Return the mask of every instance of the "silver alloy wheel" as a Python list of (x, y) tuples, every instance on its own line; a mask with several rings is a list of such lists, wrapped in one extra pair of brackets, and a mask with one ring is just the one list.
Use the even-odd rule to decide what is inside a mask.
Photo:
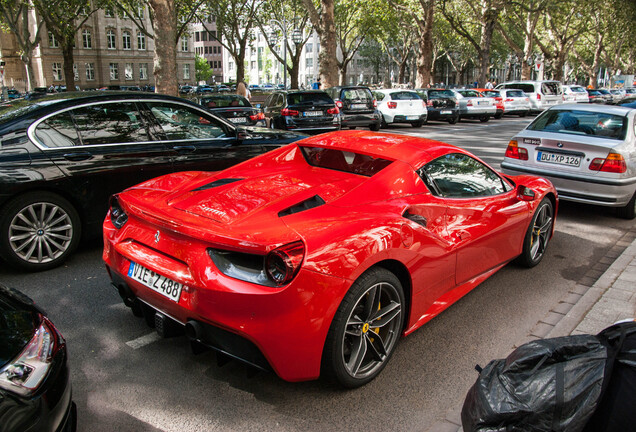
[(13, 217), (9, 226), (9, 244), (15, 255), (26, 262), (38, 264), (51, 262), (60, 257), (69, 247), (73, 238), (73, 225), (69, 214), (62, 208), (52, 203), (44, 202), (38, 202), (26, 206)]
[(536, 218), (534, 220), (534, 224), (532, 229), (530, 255), (533, 261), (537, 260), (544, 254), (551, 234), (553, 219), (551, 206), (546, 203), (538, 210)]
[(387, 282), (380, 282), (372, 286), (360, 296), (346, 322), (342, 343), (342, 360), (346, 370), (354, 378), (360, 379), (370, 376), (382, 367), (383, 363), (388, 357), (400, 336), (401, 316), (401, 306), (400, 297), (395, 287)]

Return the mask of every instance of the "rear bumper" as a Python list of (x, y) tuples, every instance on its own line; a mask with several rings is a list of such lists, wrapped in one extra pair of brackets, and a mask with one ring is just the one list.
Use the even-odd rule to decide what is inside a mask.
[(379, 112), (372, 113), (341, 113), (341, 126), (344, 127), (358, 126), (363, 127), (367, 127), (371, 125), (380, 125), (382, 117)]
[(383, 113), (384, 119), (387, 124), (396, 123), (407, 123), (422, 122), (426, 122), (428, 117), (427, 113), (419, 114), (413, 114), (405, 115), (388, 113), (390, 114)]
[(459, 110), (456, 108), (450, 108), (434, 109), (428, 108), (428, 120), (446, 120), (450, 119), (455, 118), (459, 115)]

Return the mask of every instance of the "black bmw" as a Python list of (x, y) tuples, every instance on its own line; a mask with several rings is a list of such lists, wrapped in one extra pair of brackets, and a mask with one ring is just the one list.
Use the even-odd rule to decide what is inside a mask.
[(301, 139), (302, 135), (288, 132), (238, 126), (209, 112), (199, 105), (180, 98), (154, 94), (130, 92), (76, 92), (47, 96), (35, 101), (12, 102), (0, 112), (0, 256), (8, 263), (27, 270), (44, 270), (61, 264), (77, 246), (81, 238), (98, 236), (112, 194), (150, 178), (176, 171), (197, 170), (215, 171), (223, 169), (280, 146)]

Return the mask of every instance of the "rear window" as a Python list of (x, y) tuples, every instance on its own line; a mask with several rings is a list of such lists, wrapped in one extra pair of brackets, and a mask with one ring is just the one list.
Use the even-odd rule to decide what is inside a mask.
[(431, 90), (428, 92), (429, 98), (433, 99), (434, 98), (453, 98), (455, 97), (454, 93), (450, 90)]
[(370, 177), (382, 170), (392, 162), (384, 159), (362, 154), (334, 149), (318, 147), (309, 147), (301, 146), (300, 148), (305, 158), (309, 165), (317, 167), (331, 169)]
[(250, 103), (246, 99), (241, 96), (237, 95), (225, 95), (223, 96), (218, 96), (202, 98), (201, 101), (201, 105), (208, 108), (214, 108), (237, 107), (251, 107)]
[(516, 83), (512, 83), (514, 84), (506, 84), (505, 87), (511, 89), (517, 89), (521, 90), (526, 93), (535, 93), (535, 90), (534, 85), (530, 84)]
[(366, 89), (343, 89), (342, 92), (342, 100), (351, 100), (367, 102), (372, 101), (373, 97), (370, 91)]
[(575, 93), (586, 93), (586, 90), (582, 87), (570, 87), (570, 90)]
[(311, 105), (315, 103), (318, 104), (334, 104), (333, 100), (328, 94), (320, 92), (322, 93), (296, 93), (288, 94), (287, 98), (288, 102), (288, 105)]
[(394, 92), (390, 94), (392, 100), (417, 100), (421, 99), (419, 95), (418, 94), (414, 92), (401, 91), (399, 92)]
[(501, 94), (497, 91), (491, 90), (486, 90), (488, 91), (483, 91), (483, 93), (485, 96), (492, 97), (499, 97), (500, 95)]
[(580, 135), (600, 137), (607, 139), (624, 140), (626, 135), (628, 119), (623, 116), (605, 113), (571, 110), (548, 110), (535, 119), (528, 127), (528, 130), (561, 133), (573, 135)]
[(541, 83), (541, 90), (544, 95), (558, 95), (562, 94), (561, 87), (558, 82), (543, 82), (545, 83)]
[(522, 91), (518, 90), (510, 90), (506, 92), (506, 95), (509, 97), (524, 97), (525, 95), (526, 94)]
[(466, 97), (478, 97), (482, 96), (476, 91), (470, 90), (462, 90), (457, 92), (463, 96)]

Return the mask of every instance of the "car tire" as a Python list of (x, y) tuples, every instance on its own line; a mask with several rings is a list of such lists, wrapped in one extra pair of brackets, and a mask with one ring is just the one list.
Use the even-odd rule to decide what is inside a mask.
[(411, 122), (411, 126), (414, 128), (421, 128), (424, 123), (422, 120), (418, 120), (420, 121)]
[(552, 231), (554, 220), (554, 210), (552, 202), (548, 198), (544, 198), (538, 206), (532, 218), (524, 239), (523, 247), (521, 255), (517, 259), (517, 263), (525, 267), (531, 268), (537, 265), (542, 259), (549, 242)]
[(348, 128), (351, 130), (355, 130), (356, 128), (356, 126), (349, 126)]
[(384, 128), (383, 129), (388, 127), (388, 125), (383, 116), (382, 117), (380, 127), (380, 128)]
[(460, 119), (459, 115), (448, 119), (448, 123), (452, 125), (452, 124), (456, 124)]
[(630, 220), (636, 218), (636, 192), (630, 200), (626, 206), (618, 208), (617, 213), (618, 217)]
[(501, 119), (503, 117), (503, 113), (497, 113), (499, 114), (495, 114), (494, 117), (496, 119)]
[(78, 246), (81, 235), (81, 224), (79, 216), (75, 208), (64, 198), (56, 194), (45, 192), (33, 192), (18, 197), (6, 204), (0, 213), (0, 255), (9, 263), (24, 270), (33, 271), (40, 271), (56, 267), (63, 263), (67, 258)]
[(347, 388), (359, 387), (373, 380), (385, 367), (396, 347), (403, 329), (405, 305), (404, 291), (398, 278), (388, 270), (379, 267), (370, 269), (358, 278), (347, 293), (338, 308), (330, 327), (323, 352), (323, 371), (326, 377)]
[(372, 131), (379, 131), (380, 129), (380, 123), (372, 123), (374, 124), (370, 124), (369, 129)]
[(489, 116), (485, 115), (486, 116), (482, 116), (479, 118), (480, 122), (488, 122), (490, 118)]
[(521, 113), (520, 112), (519, 117), (525, 117), (529, 114), (527, 113), (529, 112), (525, 111)]

